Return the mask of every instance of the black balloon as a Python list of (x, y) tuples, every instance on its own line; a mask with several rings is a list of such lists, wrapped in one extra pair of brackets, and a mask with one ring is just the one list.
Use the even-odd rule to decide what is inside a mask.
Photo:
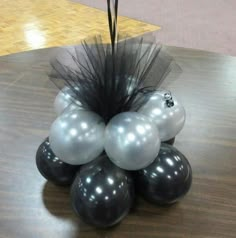
[(86, 165), (81, 166), (80, 170), (71, 188), (71, 197), (72, 205), (75, 211), (86, 223), (103, 228), (115, 225), (121, 221), (128, 213), (133, 204), (134, 198), (134, 185), (129, 173), (115, 166), (106, 155), (103, 155), (94, 161)]
[(169, 204), (176, 202), (188, 192), (191, 186), (192, 180), (192, 172), (191, 167), (188, 161), (185, 156), (172, 146), (167, 144), (162, 143), (160, 151), (158, 156), (154, 162), (146, 168), (140, 170), (135, 173), (135, 180), (137, 191), (147, 200), (153, 203), (162, 205)]
[(44, 177), (48, 180), (57, 185), (65, 186), (68, 185), (72, 184), (73, 181), (75, 177), (76, 172), (77, 172), (79, 167), (77, 166), (70, 165), (58, 159), (53, 152), (50, 147), (50, 143), (47, 137), (45, 140), (39, 147), (36, 154), (36, 164), (39, 171), (42, 175)]
[(163, 142), (164, 143), (168, 144), (173, 145), (175, 141), (175, 137), (167, 141)]

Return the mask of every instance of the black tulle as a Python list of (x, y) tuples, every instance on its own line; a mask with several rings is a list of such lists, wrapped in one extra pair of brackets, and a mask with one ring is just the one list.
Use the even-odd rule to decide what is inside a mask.
[[(108, 6), (108, 18), (111, 41), (111, 44), (103, 44), (101, 36), (97, 36), (92, 39), (84, 40), (81, 46), (74, 46), (75, 54), (71, 53), (70, 56), (75, 67), (70, 67), (58, 59), (53, 59), (51, 64), (55, 72), (52, 81), (60, 88), (62, 79), (66, 86), (70, 87), (73, 91), (75, 96), (75, 100), (79, 100), (84, 108), (95, 112), (104, 118), (107, 123), (116, 114), (126, 111), (137, 111), (148, 99), (147, 95), (153, 92), (163, 81), (170, 69), (172, 58), (163, 52), (160, 45), (156, 44), (155, 39), (145, 35), (145, 36), (129, 38), (117, 35), (117, 22), (118, 0), (114, 1), (114, 5), (111, 4), (111, 0), (107, 0)], [(112, 11), (111, 5), (114, 7)], [(155, 68), (155, 75), (153, 73)]]

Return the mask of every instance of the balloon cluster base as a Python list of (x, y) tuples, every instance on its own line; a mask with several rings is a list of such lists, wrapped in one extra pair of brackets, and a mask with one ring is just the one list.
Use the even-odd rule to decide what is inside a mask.
[(49, 141), (47, 137), (39, 147), (36, 154), (36, 164), (39, 171), (44, 178), (53, 183), (60, 186), (71, 186), (71, 205), (76, 214), (85, 222), (97, 228), (108, 228), (118, 224), (128, 215), (130, 211), (135, 212), (134, 207), (139, 205), (137, 201), (138, 196), (142, 196), (146, 200), (156, 205), (167, 206), (179, 201), (190, 189), (192, 181), (192, 172), (190, 164), (184, 155), (171, 145), (164, 143), (161, 144), (160, 152), (154, 162), (150, 165), (143, 169), (134, 171), (128, 171), (118, 167), (109, 159), (104, 151), (98, 158), (91, 162), (84, 165), (78, 166), (67, 164), (57, 158), (51, 149)]

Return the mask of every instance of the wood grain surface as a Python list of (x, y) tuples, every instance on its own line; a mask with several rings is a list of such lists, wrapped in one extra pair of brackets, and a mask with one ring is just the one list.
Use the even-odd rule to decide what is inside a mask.
[[(107, 13), (106, 12), (67, 0), (16, 0), (12, 1), (6, 0), (0, 0), (0, 14), (1, 18), (0, 25), (0, 55), (5, 55), (22, 51), (39, 49), (49, 47), (78, 44), (83, 40), (87, 38), (91, 38), (98, 34), (102, 36), (104, 42), (109, 42), (109, 35), (107, 17)], [(160, 27), (126, 17), (119, 16), (119, 32), (126, 35), (128, 33), (133, 36), (153, 31), (159, 30)]]
[(105, 230), (95, 229), (83, 223), (72, 211), (69, 201), (69, 189), (57, 187), (45, 181), (36, 169), (35, 160), (35, 154), (39, 145), (48, 134), (49, 128), (55, 117), (52, 105), (56, 94), (58, 90), (48, 81), (49, 58), (62, 50), (57, 48), (40, 50), (0, 57), (0, 238), (88, 238), (92, 237), (121, 238), (143, 237), (149, 238), (190, 238), (236, 238), (236, 101), (236, 58), (212, 53), (172, 47), (166, 48), (173, 55), (184, 72), (175, 80), (174, 75), (179, 73), (177, 68), (168, 78), (165, 82), (165, 86), (172, 91), (183, 103), (187, 112), (187, 119), (185, 127), (176, 138), (175, 146), (186, 155), (192, 165), (193, 173), (193, 185), (187, 196), (180, 202), (170, 207), (156, 207), (139, 199), (136, 207), (121, 224), (111, 229)]

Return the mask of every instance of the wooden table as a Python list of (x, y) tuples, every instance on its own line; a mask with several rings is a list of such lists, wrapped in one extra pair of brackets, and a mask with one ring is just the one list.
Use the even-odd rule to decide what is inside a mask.
[(171, 75), (164, 83), (182, 100), (187, 112), (187, 121), (183, 130), (177, 137), (175, 146), (187, 156), (193, 168), (193, 184), (191, 190), (185, 198), (177, 204), (170, 207), (156, 207), (145, 202), (140, 199), (139, 205), (120, 225), (108, 230), (97, 230), (81, 222), (72, 211), (69, 201), (69, 189), (57, 187), (45, 181), (37, 171), (35, 163), (35, 153), (39, 145), (48, 134), (49, 128), (55, 117), (52, 106), (57, 90), (48, 79), (47, 74), (50, 67), (48, 63), (51, 56), (56, 53), (58, 49), (46, 49), (0, 57), (0, 221), (0, 238), (7, 238), (80, 238), (99, 237), (136, 238), (140, 237), (181, 238), (185, 237), (208, 238), (219, 238), (236, 237), (236, 73), (236, 58), (212, 53), (173, 47), (166, 48), (173, 55), (184, 72), (175, 81)]

